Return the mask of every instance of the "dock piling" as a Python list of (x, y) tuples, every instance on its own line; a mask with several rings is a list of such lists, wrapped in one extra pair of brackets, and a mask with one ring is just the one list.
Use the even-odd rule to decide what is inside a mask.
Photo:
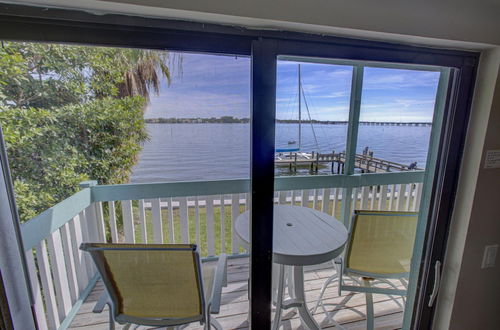
[[(275, 163), (278, 166), (285, 166), (289, 168), (290, 173), (297, 173), (299, 167), (308, 168), (311, 174), (318, 174), (320, 166), (331, 166), (330, 170), (332, 174), (339, 174), (344, 173), (346, 160), (345, 151), (337, 153), (333, 149), (331, 154), (322, 154), (318, 152), (312, 152), (310, 158), (299, 157), (298, 153), (289, 152), (288, 157), (276, 160)], [(381, 173), (397, 171), (423, 170), (416, 166), (416, 162), (406, 165), (383, 159), (374, 157), (374, 153), (366, 147), (362, 152), (362, 154), (356, 154), (354, 163), (355, 167), (363, 173)]]

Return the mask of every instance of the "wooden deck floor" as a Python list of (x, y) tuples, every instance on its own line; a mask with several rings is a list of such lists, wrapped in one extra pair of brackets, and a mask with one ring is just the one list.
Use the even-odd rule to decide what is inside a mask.
[[(228, 259), (228, 286), (223, 289), (221, 312), (216, 317), (225, 329), (248, 329), (247, 316), (248, 311), (247, 284), (249, 269), (248, 258)], [(336, 282), (330, 286), (325, 295), (325, 302), (332, 305), (327, 306), (328, 311), (337, 311), (334, 318), (346, 329), (366, 329), (366, 324), (364, 319), (365, 307), (365, 298), (363, 293), (343, 293), (342, 297), (337, 296)], [(70, 326), (71, 329), (86, 330), (100, 330), (108, 329), (108, 317), (107, 308), (100, 314), (91, 313), (95, 303), (104, 289), (102, 283), (98, 283), (83, 305)], [(386, 295), (374, 295), (376, 320), (374, 325), (378, 329), (400, 329), (402, 321), (403, 302), (401, 298), (393, 299)], [(323, 282), (334, 273), (331, 265), (325, 264), (307, 268), (305, 272), (305, 286), (308, 305), (311, 309), (317, 301)], [(285, 311), (282, 329), (303, 329), (299, 318), (293, 309)], [(318, 310), (314, 317), (324, 328), (335, 328), (324, 322), (325, 317), (323, 313)], [(202, 329), (198, 324), (193, 324), (188, 329)], [(117, 329), (121, 329), (121, 326), (117, 325)]]

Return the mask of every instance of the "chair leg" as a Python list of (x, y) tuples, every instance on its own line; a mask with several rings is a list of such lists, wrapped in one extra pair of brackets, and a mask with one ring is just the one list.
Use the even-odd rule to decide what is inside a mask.
[[(315, 306), (312, 311), (313, 315), (317, 310), (317, 308), (321, 305), (325, 314), (327, 313), (322, 301), (324, 293), (325, 293), (326, 289), (331, 282), (338, 278), (339, 280), (339, 287), (340, 289), (340, 279), (339, 275), (341, 270), (335, 262), (336, 261), (332, 261), (334, 266), (335, 274), (328, 278), (326, 282), (323, 285), (320, 294), (319, 298), (316, 303)], [(341, 294), (339, 288), (339, 296)]]
[(276, 305), (277, 304), (277, 300), (279, 283), (279, 271), (280, 273), (279, 265), (274, 263), (273, 262), (272, 269), (272, 305)]
[(284, 265), (279, 264), (278, 279), (278, 284), (276, 301), (276, 305), (275, 316), (272, 326), (272, 330), (276, 330), (279, 329), (281, 321), (282, 307), (283, 300), (284, 282)]
[(210, 324), (211, 324), (210, 306), (210, 304), (207, 304), (206, 309), (206, 314), (205, 318), (206, 318), (205, 322), (204, 327), (205, 330), (210, 330), (211, 326)]
[(94, 307), (92, 312), (95, 313), (102, 313), (106, 305), (108, 305), (109, 323), (109, 329), (111, 330), (115, 330), (115, 323), (112, 311), (112, 305), (111, 300), (107, 292), (108, 291), (104, 291), (99, 298), (98, 301)]
[(210, 324), (217, 330), (221, 330), (223, 329), (221, 324), (220, 324), (216, 318), (211, 318), (210, 320)]
[(217, 330), (222, 330), (222, 326), (221, 325), (217, 320), (217, 319), (211, 317), (210, 311), (211, 307), (211, 304), (207, 304), (206, 309), (206, 318), (205, 322), (204, 327), (205, 330), (210, 330), (212, 326)]
[[(334, 274), (324, 283), (320, 292), (320, 295), (312, 311), (313, 315), (315, 313), (320, 304), (323, 306), (323, 304), (322, 302), (323, 296), (328, 286), (329, 286), (331, 282), (337, 279), (337, 274)], [(326, 310), (325, 311), (326, 313)]]
[(287, 280), (286, 285), (288, 289), (288, 293), (290, 297), (290, 298), (295, 299), (294, 281), (293, 274), (293, 267), (289, 266), (290, 267), (286, 267), (287, 271)]
[[(367, 323), (367, 330), (373, 330), (374, 328), (374, 314), (373, 297), (372, 293), (365, 293), (366, 303), (366, 307), (367, 313), (366, 311)], [(363, 279), (363, 280), (365, 287), (370, 287), (370, 279), (364, 278)]]
[(112, 311), (111, 306), (112, 305), (108, 304), (109, 314), (109, 330), (115, 330), (115, 323)]

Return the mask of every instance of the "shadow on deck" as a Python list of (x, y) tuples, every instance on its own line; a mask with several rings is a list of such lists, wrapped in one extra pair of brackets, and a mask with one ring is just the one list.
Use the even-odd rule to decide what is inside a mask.
[[(248, 258), (228, 259), (228, 286), (223, 289), (221, 311), (216, 317), (224, 329), (248, 329), (247, 318), (248, 314), (247, 281), (249, 274)], [(336, 311), (334, 319), (347, 329), (366, 329), (365, 316), (365, 299), (364, 294), (343, 292), (342, 296), (338, 296), (336, 282), (329, 287), (324, 297), (328, 311)], [(107, 308), (100, 314), (93, 314), (92, 310), (97, 300), (104, 289), (103, 284), (99, 281), (82, 306), (71, 324), (70, 329), (87, 330), (103, 330), (108, 329), (108, 315)], [(375, 324), (376, 329), (397, 329), (401, 327), (403, 312), (403, 303), (401, 298), (393, 299), (386, 295), (374, 294)], [(330, 264), (323, 264), (317, 266), (305, 268), (305, 284), (306, 296), (309, 308), (313, 307), (319, 296), (321, 288), (326, 279), (335, 272)], [(299, 318), (293, 309), (284, 312), (282, 329), (303, 329)], [(335, 328), (324, 321), (325, 315), (319, 308), (314, 317), (324, 328)], [(193, 324), (187, 329), (203, 329), (199, 324)], [(117, 324), (117, 329), (123, 328)], [(139, 329), (146, 329), (146, 326)]]

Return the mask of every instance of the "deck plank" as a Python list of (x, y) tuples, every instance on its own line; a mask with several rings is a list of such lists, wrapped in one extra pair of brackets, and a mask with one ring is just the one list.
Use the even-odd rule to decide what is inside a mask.
[[(220, 314), (215, 316), (225, 329), (248, 329), (247, 315), (248, 311), (247, 282), (249, 271), (248, 258), (228, 259), (228, 286), (223, 289)], [(343, 325), (346, 329), (359, 330), (367, 328), (364, 315), (366, 310), (365, 303), (365, 296), (361, 293), (353, 293), (345, 292), (339, 297), (337, 293), (337, 283), (332, 283), (324, 295), (324, 301), (329, 312), (335, 311), (335, 320)], [(82, 330), (103, 330), (108, 329), (108, 313), (107, 308), (100, 314), (93, 314), (92, 310), (100, 295), (104, 290), (103, 284), (99, 281), (87, 299), (83, 304), (71, 325), (69, 329)], [(400, 329), (402, 322), (403, 303), (401, 298), (393, 299), (386, 295), (373, 294), (376, 318), (375, 323), (376, 329)], [(312, 308), (318, 299), (323, 282), (334, 273), (331, 262), (315, 266), (305, 267), (304, 284), (309, 308)], [(284, 312), (282, 329), (303, 329), (298, 314), (291, 310)], [(325, 321), (324, 312), (318, 310), (313, 316), (325, 329), (334, 328)], [(192, 324), (186, 329), (203, 329), (198, 324)], [(117, 324), (116, 330), (120, 330), (123, 327)]]

